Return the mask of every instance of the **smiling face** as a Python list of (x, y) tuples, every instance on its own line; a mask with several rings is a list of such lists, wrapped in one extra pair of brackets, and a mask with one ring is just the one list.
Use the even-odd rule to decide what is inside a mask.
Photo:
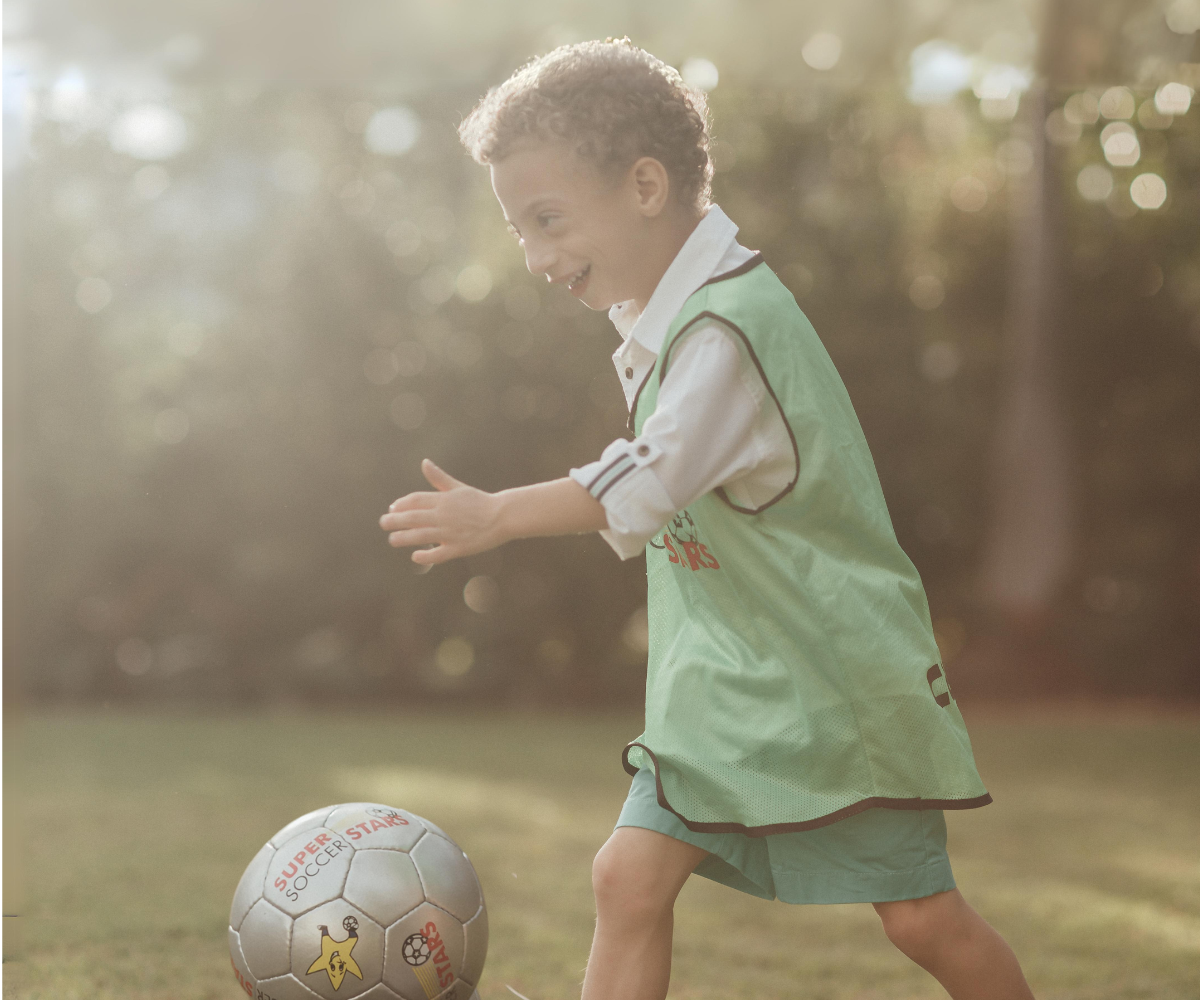
[(632, 298), (641, 309), (697, 220), (670, 200), (667, 173), (659, 162), (644, 156), (613, 182), (561, 143), (528, 143), (490, 166), (493, 188), (511, 228), (520, 239), (530, 272), (562, 285), (587, 306), (598, 311)]

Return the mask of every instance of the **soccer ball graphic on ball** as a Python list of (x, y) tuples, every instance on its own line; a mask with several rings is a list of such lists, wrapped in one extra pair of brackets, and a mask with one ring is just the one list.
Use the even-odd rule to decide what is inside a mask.
[(238, 885), (231, 908), (228, 935), (233, 970), (245, 994), (255, 1000), (471, 1000), (486, 958), (488, 931), (486, 908), (475, 870), (461, 849), (435, 824), (403, 810), (370, 802), (327, 806), (294, 820), (271, 838), (249, 864)]

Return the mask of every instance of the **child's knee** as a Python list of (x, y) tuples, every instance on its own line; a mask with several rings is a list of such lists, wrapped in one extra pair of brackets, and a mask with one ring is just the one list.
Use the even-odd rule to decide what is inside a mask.
[(962, 929), (957, 919), (959, 898), (956, 892), (952, 891), (922, 898), (874, 904), (888, 938), (903, 953), (918, 963), (935, 955), (944, 947), (951, 943)]
[(600, 849), (593, 862), (592, 882), (598, 910), (602, 915), (606, 913), (619, 913), (626, 919), (648, 918), (657, 919), (665, 909), (670, 909), (674, 899), (667, 898), (653, 872), (641, 870), (643, 860), (634, 853), (624, 849), (619, 841), (611, 840)]

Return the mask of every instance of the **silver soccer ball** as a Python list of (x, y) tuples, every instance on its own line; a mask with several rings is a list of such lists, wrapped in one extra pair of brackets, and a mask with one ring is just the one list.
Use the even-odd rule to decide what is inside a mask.
[(404, 810), (370, 802), (328, 806), (302, 816), (282, 829), (253, 858), (239, 882), (231, 908), (228, 933), (232, 967), (242, 989), (254, 1000), (347, 1000), (472, 1000), (484, 965), (488, 935), (486, 906), (474, 868), (461, 850), (437, 825)]

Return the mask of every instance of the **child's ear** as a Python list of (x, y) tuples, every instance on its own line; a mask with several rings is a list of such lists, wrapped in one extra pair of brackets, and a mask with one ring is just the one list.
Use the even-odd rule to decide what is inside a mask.
[(652, 157), (641, 157), (632, 165), (631, 172), (639, 212), (644, 216), (650, 218), (657, 217), (666, 207), (669, 195), (669, 175), (661, 162)]

